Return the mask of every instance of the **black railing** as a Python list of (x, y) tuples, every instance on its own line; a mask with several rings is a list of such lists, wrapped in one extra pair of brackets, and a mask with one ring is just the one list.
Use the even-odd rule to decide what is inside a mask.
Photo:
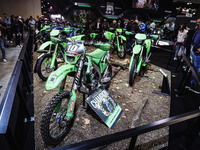
[(103, 136), (98, 138), (95, 138), (90, 140), (84, 141), (77, 143), (56, 148), (53, 149), (56, 150), (64, 150), (68, 149), (77, 150), (86, 150), (103, 146), (116, 142), (126, 139), (131, 138), (129, 149), (134, 149), (137, 138), (140, 134), (142, 134), (156, 130), (175, 124), (200, 116), (200, 110), (196, 110), (198, 111), (195, 111), (179, 115), (167, 118), (162, 120), (156, 121), (152, 123), (144, 125), (131, 129), (130, 129), (112, 134), (110, 135)]
[(33, 70), (32, 72), (33, 64), (33, 59), (32, 44), (33, 46), (32, 38), (28, 32), (27, 38), (22, 48), (19, 56), (13, 71), (6, 90), (3, 97), (0, 107), (0, 141), (1, 149), (11, 149), (15, 150), (20, 149), (18, 150), (29, 149), (35, 149), (34, 134), (34, 121), (33, 123), (34, 118), (31, 116), (34, 116), (33, 93)]
[[(105, 146), (109, 144), (130, 138), (131, 138), (130, 144), (128, 149), (130, 150), (134, 149), (137, 139), (138, 136), (142, 134), (156, 130), (185, 121), (195, 118), (199, 117), (200, 115), (200, 110), (196, 110), (196, 111), (189, 112), (184, 114), (178, 115), (161, 120), (134, 128), (123, 131), (108, 135), (88, 140), (77, 143), (59, 147), (58, 148), (54, 148), (54, 150), (67, 150), (65, 149), (77, 150), (81, 149), (82, 150), (86, 150), (100, 147)], [(200, 130), (200, 118), (198, 118), (198, 120), (194, 126), (192, 132), (186, 137), (185, 146), (187, 147), (191, 146)], [(183, 60), (184, 59), (188, 66), (187, 73), (189, 68), (194, 75), (198, 82), (200, 87), (200, 78), (193, 66), (187, 59), (184, 54), (183, 56)], [(181, 91), (185, 88), (186, 84), (182, 85), (183, 80), (182, 79), (180, 84), (181, 86)], [(188, 79), (184, 77), (183, 79), (187, 80)]]

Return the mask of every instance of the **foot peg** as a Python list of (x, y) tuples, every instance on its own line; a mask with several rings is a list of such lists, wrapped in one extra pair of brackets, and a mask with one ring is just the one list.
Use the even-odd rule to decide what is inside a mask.
[(106, 77), (101, 79), (101, 83), (106, 83), (110, 81), (111, 79), (111, 77)]

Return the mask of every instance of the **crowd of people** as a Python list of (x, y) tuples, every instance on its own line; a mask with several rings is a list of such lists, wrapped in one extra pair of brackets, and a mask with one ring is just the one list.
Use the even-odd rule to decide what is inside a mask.
[(2, 18), (0, 15), (0, 47), (2, 51), (2, 61), (6, 63), (7, 62), (6, 53), (6, 49), (4, 48), (8, 48), (10, 46), (15, 46), (19, 48), (21, 47), (21, 43), (22, 43), (24, 39), (24, 35), (25, 31), (30, 30), (33, 32), (35, 31), (35, 27), (41, 23), (41, 18), (37, 21), (31, 16), (25, 20), (20, 16), (17, 16), (11, 15), (9, 18), (6, 13), (3, 13), (3, 14)]
[(129, 19), (120, 20), (116, 21), (118, 20), (113, 20), (112, 23), (110, 23), (105, 19), (102, 20), (99, 18), (96, 23), (92, 24), (91, 21), (89, 21), (87, 26), (89, 30), (93, 30), (98, 31), (107, 30), (111, 28), (115, 28), (113, 29), (119, 28), (123, 28), (128, 30), (129, 31), (142, 32), (144, 33), (146, 29), (146, 25), (145, 23), (140, 21), (140, 22), (136, 19), (134, 20), (133, 18)]

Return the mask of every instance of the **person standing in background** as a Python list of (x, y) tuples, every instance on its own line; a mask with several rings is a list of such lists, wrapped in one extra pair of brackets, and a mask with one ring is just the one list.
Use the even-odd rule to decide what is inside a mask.
[(117, 21), (116, 20), (112, 20), (114, 21), (110, 24), (110, 28), (114, 28), (114, 31), (118, 26)]
[(174, 60), (177, 60), (178, 53), (181, 48), (181, 54), (183, 54), (185, 49), (184, 44), (184, 42), (187, 37), (188, 30), (186, 29), (186, 25), (184, 24), (185, 25), (180, 25), (180, 27), (178, 31), (177, 40), (176, 45), (175, 43), (176, 50), (174, 58)]
[(20, 44), (21, 33), (20, 32), (20, 24), (21, 24), (19, 20), (19, 18), (17, 15), (15, 18), (15, 34), (16, 40), (15, 38), (16, 47), (20, 48), (21, 47)]
[(6, 13), (3, 13), (3, 21), (6, 28), (5, 39), (5, 46), (8, 47), (9, 47), (8, 44), (8, 39), (9, 41), (8, 37), (9, 39), (8, 30), (10, 28), (7, 28), (11, 25), (9, 25), (10, 23), (9, 18), (8, 18)]
[(19, 28), (21, 36), (21, 37), (22, 42), (24, 39), (24, 21), (22, 17), (20, 15), (18, 21), (19, 19)]
[(138, 24), (138, 20), (133, 21), (135, 20), (132, 19), (134, 18), (130, 19), (130, 21), (127, 25), (127, 31), (134, 31), (135, 33), (138, 32), (139, 28)]
[(97, 22), (94, 26), (94, 30), (98, 33), (99, 33), (97, 37), (98, 41), (100, 41), (102, 37), (102, 25), (101, 20), (102, 19), (98, 18)]
[[(6, 29), (6, 27), (4, 27), (2, 22), (0, 22), (0, 47), (2, 51), (2, 60), (5, 64), (7, 62), (6, 57), (5, 51), (4, 40)], [(2, 19), (1, 16), (0, 19)]]
[[(199, 75), (200, 73), (200, 18), (196, 20), (199, 22), (197, 23), (196, 30), (193, 36), (192, 40), (191, 53), (194, 67)], [(197, 82), (197, 81), (192, 73), (191, 83), (189, 84), (191, 84), (189, 88), (189, 90), (190, 90), (197, 94), (200, 94), (200, 87)]]
[(6, 32), (7, 36), (7, 39), (10, 44), (12, 41), (12, 35), (10, 34), (12, 34), (11, 30), (12, 24), (11, 20), (8, 16), (7, 18), (7, 14), (5, 13), (2, 15), (4, 16), (3, 21), (6, 25), (7, 34)]
[(33, 16), (30, 16), (28, 24), (30, 28), (31, 34), (34, 35), (35, 33), (35, 26), (36, 22), (35, 21), (32, 17)]
[(143, 21), (139, 26), (140, 31), (143, 33), (145, 33), (146, 29), (146, 25)]
[[(10, 16), (11, 22), (11, 39), (13, 40), (14, 27), (14, 19), (15, 21), (14, 15), (12, 15)], [(12, 41), (11, 42), (12, 44)]]

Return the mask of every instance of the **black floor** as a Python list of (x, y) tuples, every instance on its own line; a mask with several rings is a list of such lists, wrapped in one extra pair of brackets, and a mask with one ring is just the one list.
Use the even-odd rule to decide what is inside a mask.
[[(161, 50), (162, 49), (152, 49), (151, 63), (163, 68), (170, 70), (172, 74), (171, 81), (171, 98), (170, 113), (170, 117), (173, 116), (199, 109), (200, 103), (200, 96), (198, 95), (185, 90), (182, 96), (176, 97), (177, 93), (174, 89), (178, 88), (178, 87), (183, 76), (182, 66), (176, 61), (173, 61), (173, 59), (174, 53), (169, 52)], [(185, 149), (190, 150), (200, 150), (200, 136), (198, 135), (196, 136), (196, 140), (189, 146), (184, 146), (187, 145), (185, 141), (190, 138), (190, 135), (194, 126), (196, 123), (197, 119), (192, 119), (169, 127), (169, 143), (167, 149), (172, 150), (181, 150)]]

